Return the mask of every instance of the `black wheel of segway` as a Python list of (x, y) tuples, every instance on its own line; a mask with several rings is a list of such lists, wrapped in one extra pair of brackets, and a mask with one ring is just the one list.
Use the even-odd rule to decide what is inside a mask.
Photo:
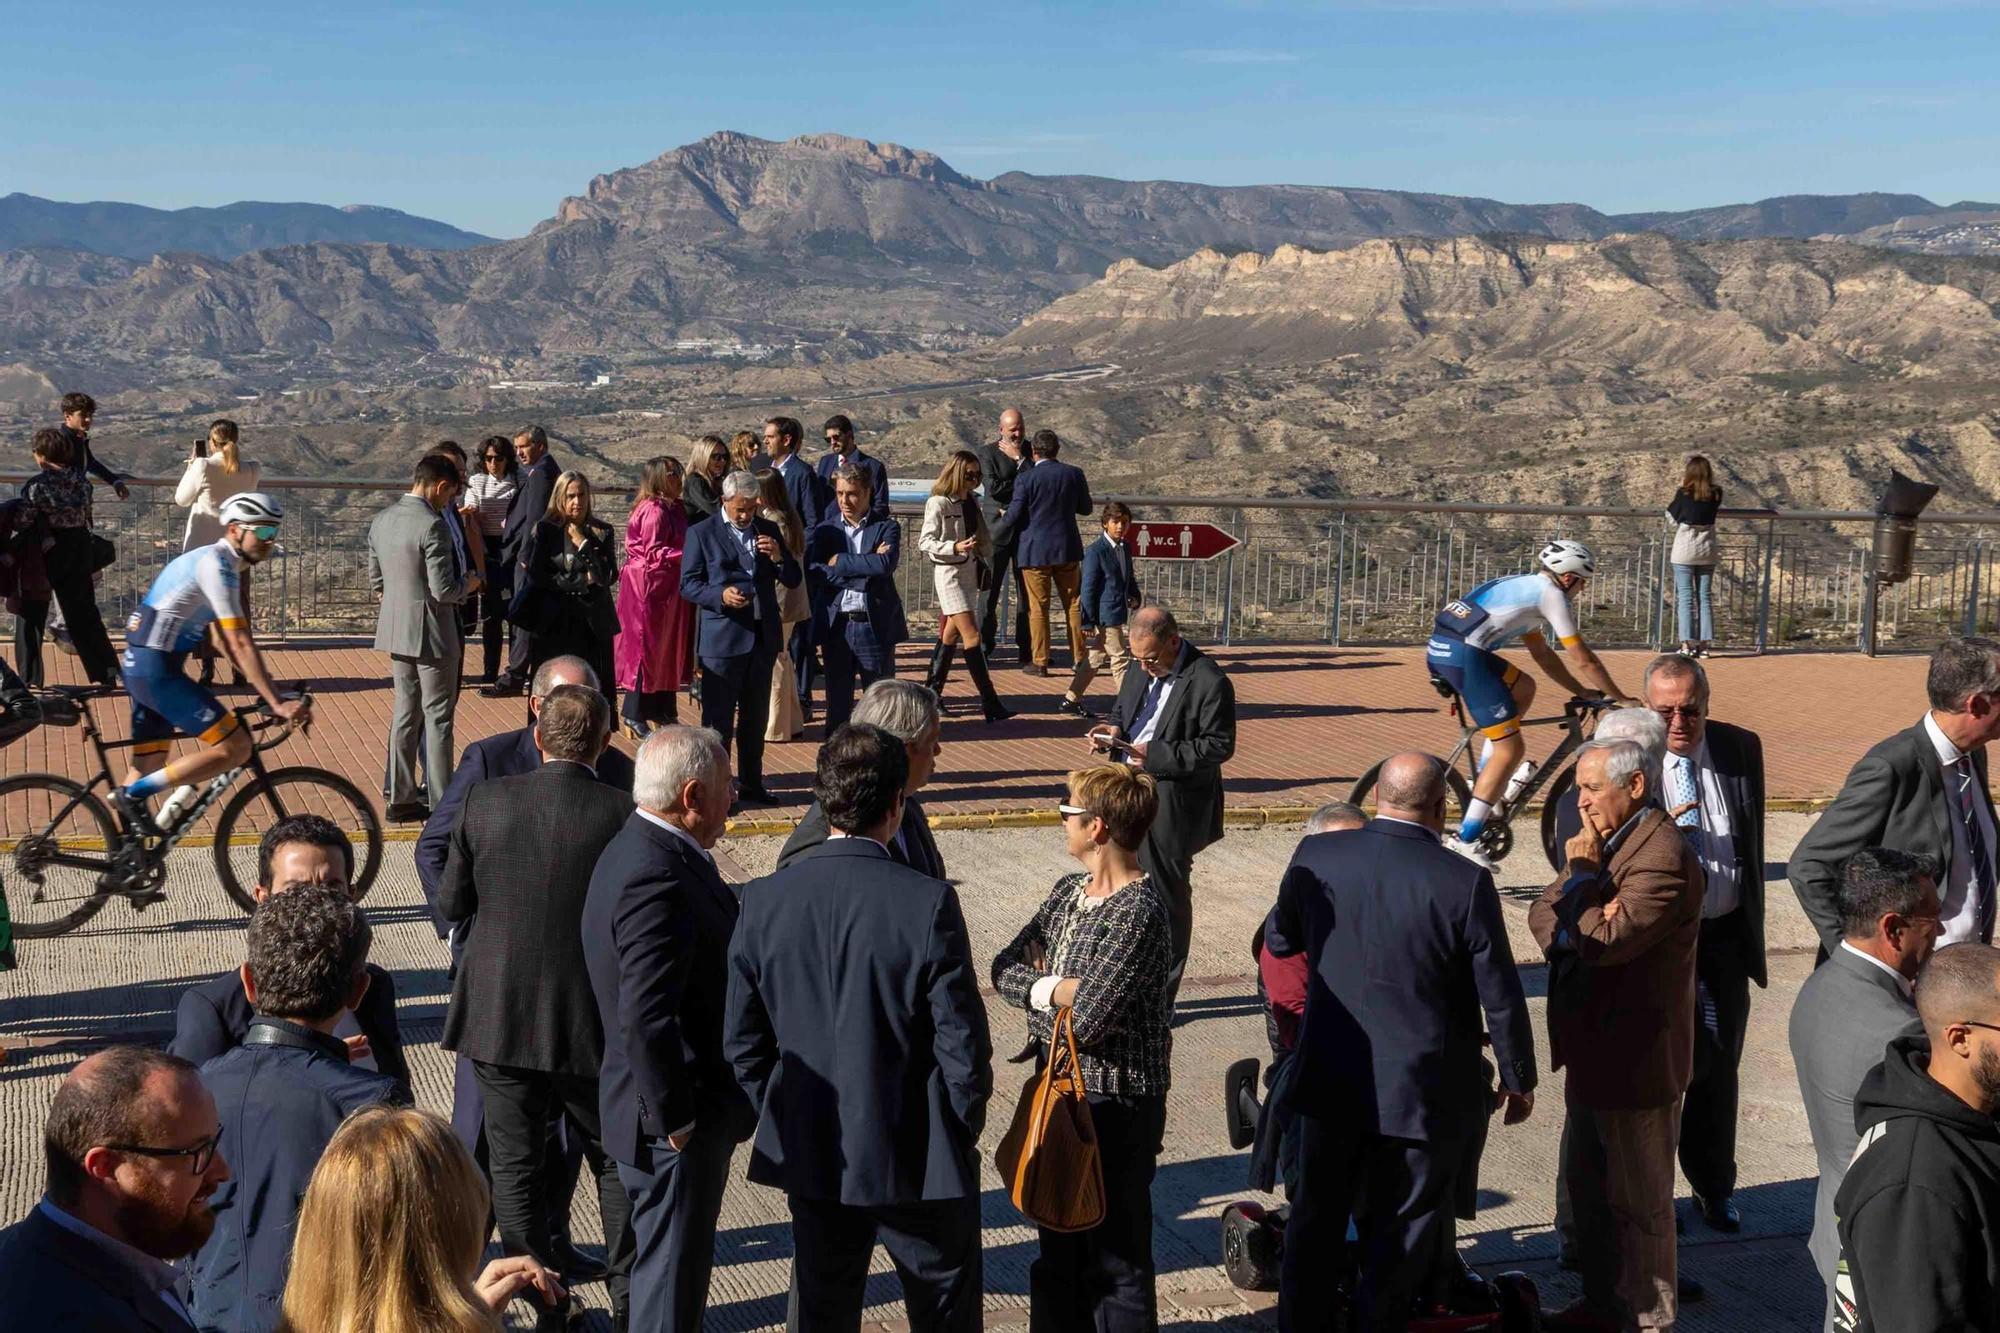
[(1501, 1333), (1541, 1333), (1543, 1326), (1538, 1289), (1530, 1276), (1518, 1271), (1508, 1271), (1493, 1278), (1492, 1285), (1498, 1297), (1501, 1320)]

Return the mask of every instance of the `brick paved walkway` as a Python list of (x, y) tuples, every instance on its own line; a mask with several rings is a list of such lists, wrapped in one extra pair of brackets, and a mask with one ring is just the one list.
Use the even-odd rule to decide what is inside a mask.
[[(1229, 805), (1236, 811), (1279, 810), (1345, 797), (1356, 775), (1385, 754), (1404, 748), (1443, 750), (1454, 742), (1453, 724), (1426, 682), (1420, 650), (1259, 645), (1213, 651), (1236, 685), (1239, 720), (1238, 753), (1226, 769)], [(1848, 768), (1871, 743), (1915, 720), (1923, 711), (1924, 658), (1826, 654), (1719, 658), (1709, 662), (1717, 717), (1751, 726), (1765, 739), (1769, 796), (1775, 800), (1821, 800), (1836, 792)], [(924, 803), (935, 817), (1043, 810), (1056, 796), (1061, 774), (1087, 757), (1081, 736), (1090, 724), (1055, 713), (1064, 682), (997, 670), (996, 683), (1019, 717), (990, 727), (980, 720), (969, 682), (957, 671), (947, 689), (945, 751)], [(324, 766), (346, 774), (371, 795), (379, 789), (391, 701), (383, 656), (350, 640), (316, 645), (276, 645), (269, 652), (279, 679), (312, 681), (317, 697), (315, 730), (283, 747), (281, 762)], [(811, 766), (821, 729), (815, 724), (801, 742), (767, 747), (768, 785), (786, 804), (770, 816), (795, 819), (810, 799)], [(80, 730), (45, 728), (3, 752), (6, 772), (54, 769), (82, 777), (86, 766)], [(523, 700), (485, 700), (467, 689), (456, 714), (459, 746), (524, 721)], [(1645, 653), (1607, 653), (1614, 679), (1635, 692)], [(127, 707), (121, 697), (98, 713), (113, 735), (127, 734)], [(906, 646), (900, 674), (920, 678), (928, 652)], [(78, 681), (75, 659), (50, 653), (59, 680)], [(1547, 752), (1560, 729), (1531, 730), (1533, 753)], [(1101, 681), (1090, 702), (1108, 708), (1109, 684)], [(1556, 692), (1547, 688), (1537, 712), (1549, 712)], [(683, 697), (683, 717), (695, 717)]]

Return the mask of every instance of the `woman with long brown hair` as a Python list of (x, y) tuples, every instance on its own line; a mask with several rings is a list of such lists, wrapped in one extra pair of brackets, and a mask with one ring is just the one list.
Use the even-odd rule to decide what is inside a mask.
[[(797, 738), (805, 726), (804, 710), (798, 696), (795, 670), (788, 653), (780, 651), (772, 673), (771, 696), (765, 739), (770, 742), (784, 742)], [(804, 561), (806, 534), (803, 521), (790, 500), (781, 475), (774, 468), (767, 467), (755, 473), (758, 482), (762, 517), (780, 527), (786, 548), (795, 560)], [(778, 587), (782, 643), (789, 642), (793, 627), (810, 616), (811, 610), (806, 578), (802, 577), (796, 587)]]
[(485, 563), (486, 577), (477, 596), (477, 613), (483, 640), (483, 681), (491, 683), (499, 677), (504, 617), (512, 592), (513, 571), (510, 562), (500, 558), (505, 517), (519, 489), (517, 456), (510, 438), (503, 435), (488, 435), (479, 444), (475, 466), (469, 473), (460, 511), (468, 528), (477, 527), (489, 556)]
[(626, 528), (625, 563), (620, 572), (617, 608), (619, 627), (614, 652), (618, 686), (624, 690), (624, 725), (627, 736), (640, 741), (653, 727), (678, 723), (677, 692), (688, 684), (695, 610), (680, 594), (681, 567), (689, 520), (681, 505), (683, 472), (680, 461), (662, 455), (646, 462)]
[[(1677, 617), (1681, 652), (1691, 656), (1707, 656), (1713, 642), (1712, 580), (1718, 557), (1714, 523), (1723, 497), (1708, 459), (1698, 454), (1688, 457), (1680, 486), (1666, 512), (1676, 529), (1670, 558), (1675, 572)], [(1697, 635), (1696, 607), (1700, 610)]]
[(1000, 701), (991, 681), (976, 612), (982, 572), (990, 561), (993, 547), (987, 523), (973, 495), (981, 479), (978, 456), (959, 449), (948, 457), (926, 502), (918, 547), (932, 562), (934, 587), (943, 621), (925, 682), (941, 698), (954, 654), (962, 650), (989, 723), (1014, 715)]
[(739, 430), (732, 437), (728, 447), (731, 471), (743, 470), (756, 472), (752, 464), (761, 449), (761, 438), (757, 433), (749, 430)]
[[(220, 504), (237, 494), (259, 489), (260, 463), (241, 457), (239, 426), (231, 419), (218, 419), (211, 425), (205, 440), (195, 440), (174, 496), (175, 504), (190, 510), (184, 534), (183, 552), (220, 541), (224, 531), (219, 519)], [(219, 628), (211, 626), (206, 642), (196, 652), (201, 661), (200, 682), (205, 685), (213, 683), (217, 658), (226, 656)], [(241, 588), (245, 612), (249, 613), (252, 584), (247, 567), (242, 573)], [(232, 661), (233, 683), (242, 684), (242, 674)]]
[(525, 1293), (544, 1307), (559, 1307), (569, 1299), (557, 1276), (529, 1257), (509, 1257), (479, 1267), (488, 1228), (489, 1195), (475, 1162), (441, 1117), (413, 1109), (376, 1106), (357, 1112), (338, 1128), (312, 1175), (298, 1214), (278, 1333), (498, 1333), (500, 1314), (515, 1295)]

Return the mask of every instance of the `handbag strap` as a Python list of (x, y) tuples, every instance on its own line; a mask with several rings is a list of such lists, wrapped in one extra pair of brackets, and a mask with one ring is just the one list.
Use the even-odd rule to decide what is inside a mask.
[(1051, 1030), (1050, 1081), (1061, 1095), (1084, 1096), (1078, 1052), (1073, 1032), (1072, 1007), (1064, 1006), (1058, 1010)]

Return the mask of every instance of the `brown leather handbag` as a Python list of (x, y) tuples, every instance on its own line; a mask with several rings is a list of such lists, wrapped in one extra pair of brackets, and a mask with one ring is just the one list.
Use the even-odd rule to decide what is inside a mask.
[(1052, 1030), (1048, 1063), (1025, 1085), (1013, 1121), (996, 1154), (996, 1165), (1009, 1183), (1011, 1200), (1036, 1225), (1058, 1232), (1083, 1231), (1100, 1224), (1106, 1211), (1100, 1150), (1079, 1069), (1069, 1007), (1058, 1010)]

